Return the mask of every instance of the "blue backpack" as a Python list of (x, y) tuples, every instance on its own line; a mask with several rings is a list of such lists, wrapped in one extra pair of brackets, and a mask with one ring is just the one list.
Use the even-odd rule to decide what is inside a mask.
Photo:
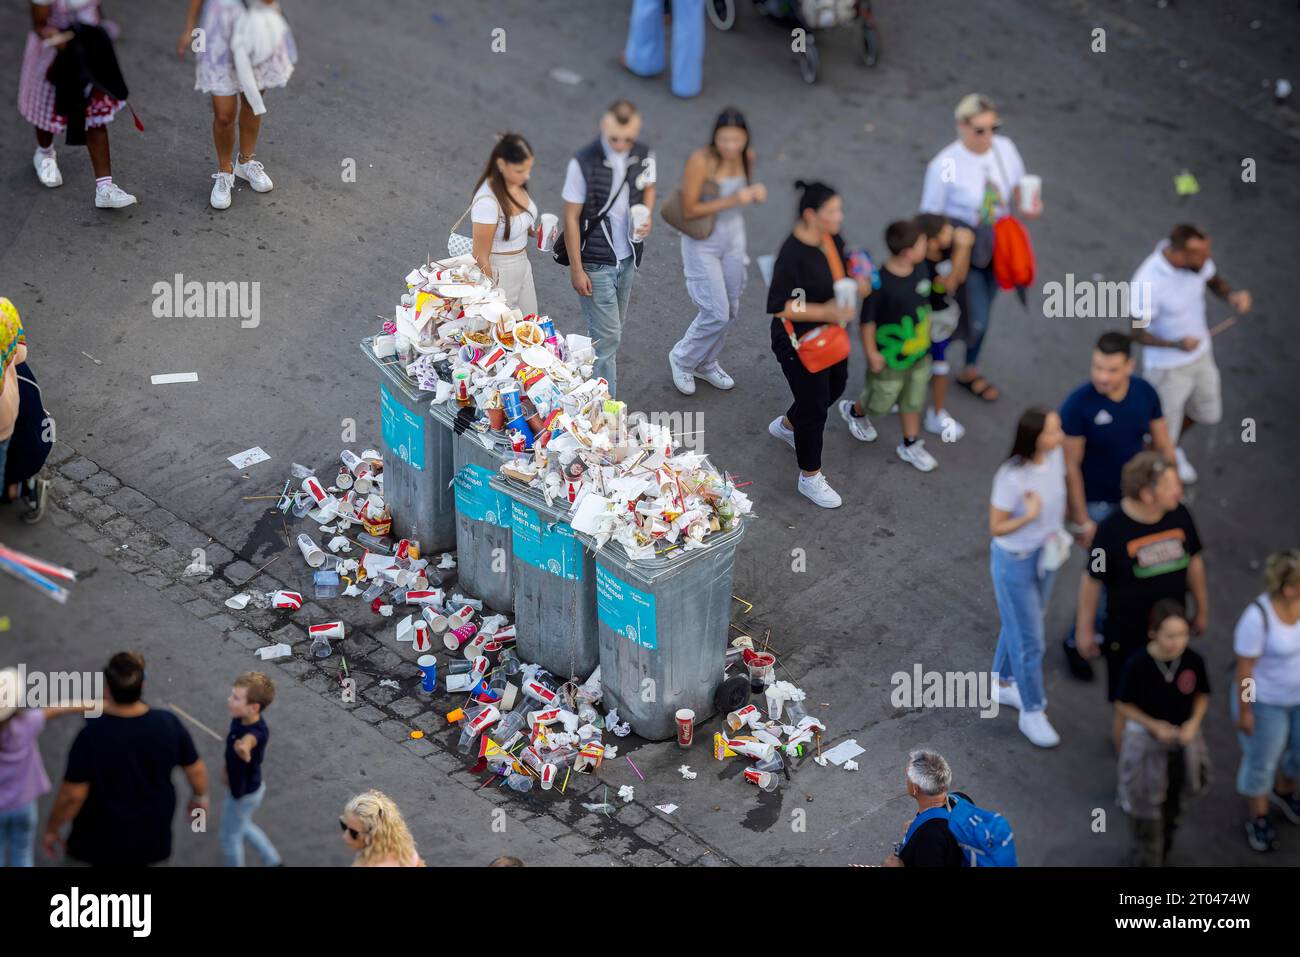
[(917, 828), (932, 818), (947, 817), (950, 833), (961, 847), (965, 855), (964, 866), (985, 867), (1018, 867), (1013, 831), (1009, 823), (1001, 814), (976, 807), (964, 793), (952, 792), (948, 807), (930, 808), (916, 816), (908, 830), (905, 840), (910, 838)]

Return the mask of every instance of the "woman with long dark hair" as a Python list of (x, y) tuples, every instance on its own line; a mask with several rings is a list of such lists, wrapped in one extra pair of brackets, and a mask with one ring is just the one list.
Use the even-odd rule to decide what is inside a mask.
[(506, 295), (507, 302), (527, 315), (537, 313), (537, 301), (527, 249), (529, 236), (537, 232), (538, 209), (526, 190), (534, 159), (532, 148), (522, 135), (506, 132), (498, 140), (478, 181), (470, 210), (474, 258), (485, 274), (493, 278)]
[(1037, 747), (1054, 747), (1060, 740), (1047, 718), (1042, 669), (1044, 649), (1044, 615), (1055, 574), (1068, 554), (1069, 539), (1064, 530), (1066, 490), (1062, 427), (1058, 413), (1034, 406), (1021, 415), (1010, 455), (994, 475), (989, 512), (989, 530), (992, 537), (990, 568), (1001, 625), (992, 668), (1000, 676), (996, 690), (998, 703), (1019, 710), (1019, 730)]
[[(785, 414), (769, 423), (768, 432), (795, 449), (799, 468), (798, 491), (823, 508), (839, 507), (842, 498), (830, 487), (821, 471), (821, 457), (827, 410), (841, 396), (847, 381), (848, 357), (815, 372), (806, 367), (794, 342), (829, 325), (847, 326), (856, 313), (855, 307), (837, 305), (833, 289), (835, 279), (844, 277), (845, 246), (839, 235), (844, 216), (842, 198), (825, 183), (796, 181), (800, 194), (797, 223), (776, 256), (766, 306), (772, 317), (770, 342), (795, 399)], [(870, 287), (859, 278), (859, 293), (867, 296)]]
[(684, 233), (680, 241), (687, 291), (699, 312), (669, 354), (670, 369), (675, 387), (686, 396), (694, 393), (696, 377), (720, 389), (731, 389), (735, 383), (718, 361), (731, 323), (737, 318), (746, 275), (746, 237), (742, 207), (766, 200), (766, 188), (751, 181), (754, 155), (745, 118), (737, 109), (729, 107), (717, 117), (710, 145), (695, 151), (686, 164), (680, 193), (682, 217), (688, 221), (712, 217), (712, 230), (700, 240)]

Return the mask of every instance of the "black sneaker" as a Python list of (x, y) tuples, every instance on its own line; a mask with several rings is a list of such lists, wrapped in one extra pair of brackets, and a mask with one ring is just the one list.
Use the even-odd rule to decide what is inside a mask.
[(35, 524), (41, 521), (45, 515), (48, 497), (49, 481), (39, 477), (28, 480), (20, 488), (20, 495), (27, 509), (22, 516), (24, 523)]
[(1072, 677), (1083, 682), (1090, 682), (1094, 680), (1094, 672), (1091, 662), (1082, 657), (1075, 646), (1067, 642), (1063, 646), (1069, 671)]
[(1286, 818), (1294, 825), (1300, 825), (1300, 796), (1295, 791), (1288, 795), (1282, 795), (1275, 791), (1270, 796), (1271, 803), (1280, 809)]
[(1262, 853), (1270, 852), (1277, 849), (1276, 832), (1268, 818), (1262, 816), (1245, 823), (1247, 839), (1252, 849)]

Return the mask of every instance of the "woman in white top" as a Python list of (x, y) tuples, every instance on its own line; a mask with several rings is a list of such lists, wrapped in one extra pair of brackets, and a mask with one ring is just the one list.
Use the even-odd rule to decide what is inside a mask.
[(1044, 613), (1056, 572), (1064, 560), (1063, 532), (1066, 501), (1066, 471), (1062, 446), (1064, 435), (1058, 414), (1035, 406), (1021, 416), (1011, 454), (994, 476), (989, 513), (989, 528), (992, 539), (990, 569), (1002, 624), (992, 666), (999, 676), (998, 703), (1020, 710), (1019, 728), (1036, 746), (1053, 747), (1060, 739), (1046, 718), (1042, 666), (1044, 650)]
[(966, 332), (965, 366), (956, 383), (986, 401), (995, 401), (999, 395), (997, 388), (978, 373), (978, 360), (998, 288), (992, 272), (992, 224), (1013, 210), (1017, 215), (1032, 220), (1042, 214), (1041, 200), (1036, 199), (1032, 210), (1021, 210), (1018, 191), (1026, 169), (1016, 146), (1010, 139), (996, 134), (1000, 126), (995, 103), (981, 94), (972, 93), (963, 98), (955, 110), (958, 138), (939, 152), (926, 167), (920, 212), (938, 214), (977, 231), (967, 281), (959, 287), (957, 298)]
[(474, 258), (485, 274), (493, 278), (506, 295), (508, 303), (527, 315), (537, 313), (537, 302), (531, 268), (526, 251), (530, 235), (536, 234), (538, 210), (528, 193), (526, 185), (534, 162), (534, 154), (528, 142), (518, 134), (506, 133), (499, 139), (477, 184), (470, 211)]
[(1250, 817), (1246, 824), (1247, 840), (1256, 851), (1267, 852), (1275, 848), (1276, 835), (1267, 815), (1271, 801), (1292, 824), (1300, 824), (1300, 548), (1270, 555), (1265, 568), (1267, 590), (1249, 605), (1239, 618), (1234, 635), (1234, 650), (1237, 656), (1236, 693), (1230, 696), (1243, 753), (1236, 782), (1238, 791), (1246, 800)]

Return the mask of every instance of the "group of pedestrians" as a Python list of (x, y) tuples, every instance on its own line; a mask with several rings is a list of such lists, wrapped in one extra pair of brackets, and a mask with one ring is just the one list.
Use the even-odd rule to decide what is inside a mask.
[[(52, 189), (64, 184), (53, 137), (64, 133), (68, 146), (86, 145), (95, 177), (94, 204), (101, 209), (133, 206), (138, 199), (114, 181), (108, 127), (128, 103), (129, 91), (113, 47), (120, 27), (103, 18), (99, 0), (30, 0), (32, 30), (28, 33), (22, 62), (18, 103), (20, 114), (34, 128), (37, 144), (32, 163), (41, 184)], [(275, 0), (190, 0), (184, 29), (176, 44), (177, 57), (192, 49), (196, 63), (195, 90), (211, 97), (214, 145), (217, 161), (209, 202), (214, 209), (229, 208), (235, 179), (243, 179), (255, 192), (268, 192), (274, 184), (255, 154), (267, 90), (287, 85), (298, 56), (293, 36)]]

